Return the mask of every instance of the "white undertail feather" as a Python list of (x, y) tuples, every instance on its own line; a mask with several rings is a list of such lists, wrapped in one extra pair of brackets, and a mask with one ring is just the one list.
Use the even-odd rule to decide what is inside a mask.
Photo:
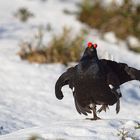
[(113, 85), (109, 84), (110, 89), (113, 89), (114, 88)]
[(73, 93), (75, 90), (74, 86), (72, 89)]

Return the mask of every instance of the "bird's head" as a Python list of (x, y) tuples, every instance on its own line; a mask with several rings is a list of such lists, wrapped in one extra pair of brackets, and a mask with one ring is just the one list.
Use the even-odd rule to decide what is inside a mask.
[(88, 42), (88, 43), (83, 56), (82, 59), (84, 58), (95, 59), (93, 58), (98, 58), (97, 53), (97, 49), (96, 51), (97, 45), (98, 44), (93, 44), (92, 42)]
[(88, 42), (87, 47), (87, 52), (91, 53), (95, 53), (96, 52), (97, 44), (93, 44), (92, 42)]

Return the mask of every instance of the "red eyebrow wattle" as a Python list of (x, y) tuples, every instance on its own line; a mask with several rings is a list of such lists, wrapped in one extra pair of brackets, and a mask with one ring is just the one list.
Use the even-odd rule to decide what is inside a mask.
[(97, 44), (93, 44), (93, 47), (96, 48), (97, 48)]
[(88, 42), (88, 47), (89, 47), (93, 46), (92, 42)]

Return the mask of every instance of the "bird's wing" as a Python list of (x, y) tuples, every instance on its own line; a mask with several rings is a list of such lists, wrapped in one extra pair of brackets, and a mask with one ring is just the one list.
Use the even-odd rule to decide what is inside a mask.
[(72, 88), (72, 78), (75, 72), (75, 67), (72, 67), (70, 68), (59, 77), (55, 85), (55, 94), (57, 98), (61, 100), (63, 97), (63, 92), (62, 94), (61, 88), (65, 85), (69, 85), (70, 88)]
[(140, 70), (138, 70), (134, 68), (128, 66), (127, 64), (123, 63), (118, 63), (114, 61), (102, 59), (100, 61), (103, 65), (108, 67), (111, 68), (111, 69), (116, 75), (119, 79), (120, 83), (121, 84), (122, 84), (129, 81), (134, 80), (140, 80)]

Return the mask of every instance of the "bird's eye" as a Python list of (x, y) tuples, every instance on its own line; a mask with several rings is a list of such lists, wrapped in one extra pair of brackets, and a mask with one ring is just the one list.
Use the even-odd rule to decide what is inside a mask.
[(88, 42), (88, 45), (87, 45), (90, 49), (93, 45), (92, 42)]
[(93, 44), (93, 46), (96, 50), (97, 47), (97, 44)]

